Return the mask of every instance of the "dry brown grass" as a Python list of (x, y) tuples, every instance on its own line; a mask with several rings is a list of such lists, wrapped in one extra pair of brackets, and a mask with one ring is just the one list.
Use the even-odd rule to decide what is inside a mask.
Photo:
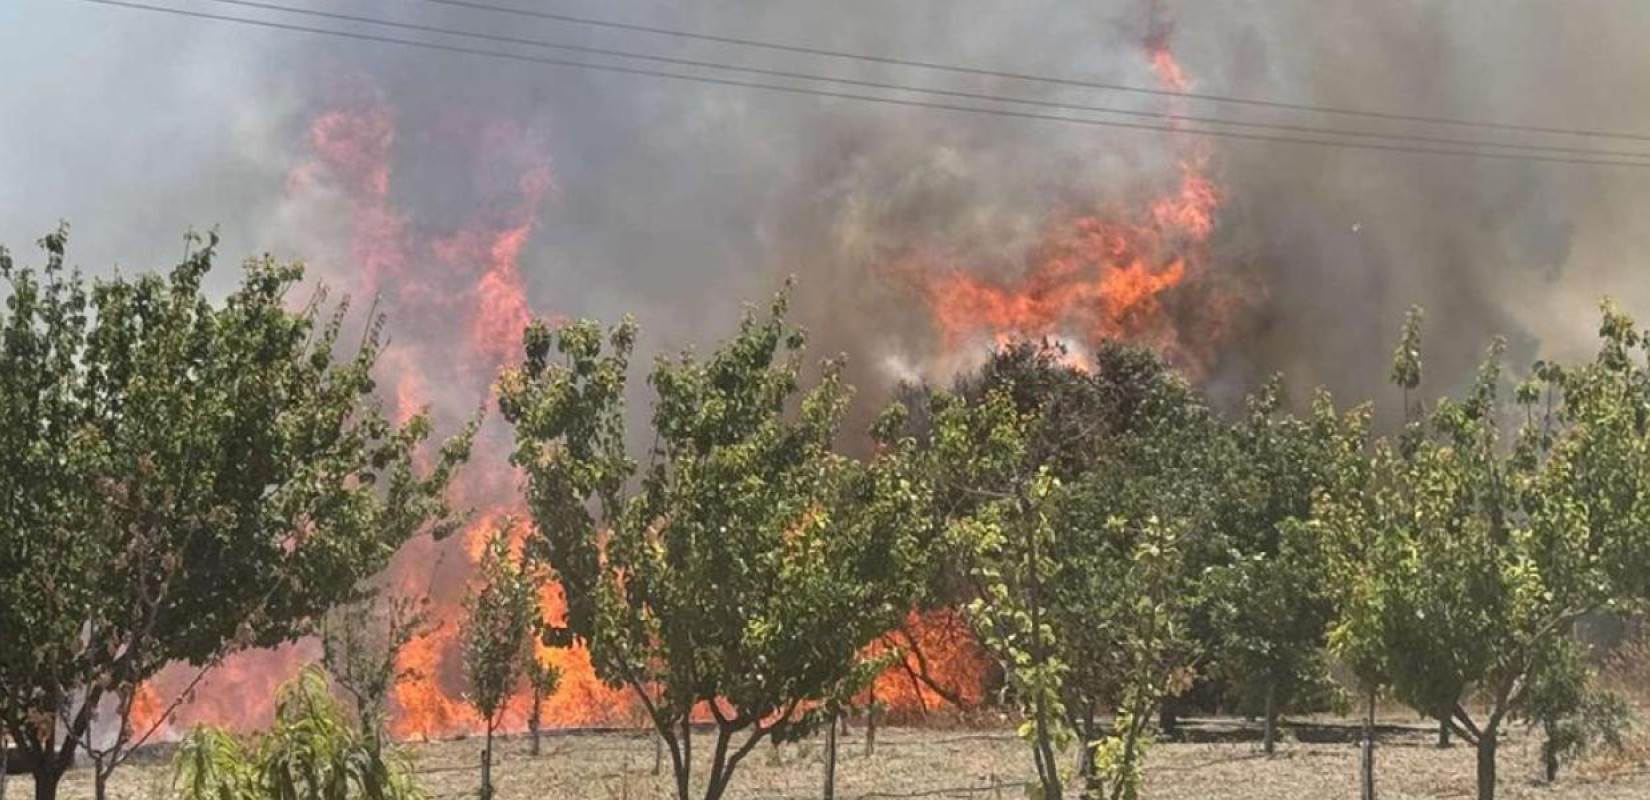
[[(862, 730), (856, 728), (845, 741), (837, 778), (839, 798), (1022, 798), (1018, 784), (1030, 776), (1028, 752), (1009, 730), (996, 727), (982, 730), (883, 728), (873, 757), (864, 756)], [(1287, 741), (1276, 757), (1266, 758), (1253, 742), (1161, 743), (1149, 753), (1146, 797), (1150, 800), (1348, 798), (1357, 796), (1355, 744)], [(668, 764), (661, 776), (651, 774), (654, 749), (650, 739), (639, 735), (605, 734), (547, 736), (541, 757), (529, 757), (523, 738), (504, 742), (495, 772), (502, 800), (573, 798), (596, 800), (662, 800), (671, 796)], [(1650, 747), (1596, 758), (1577, 766), (1552, 787), (1536, 784), (1539, 738), (1520, 729), (1503, 745), (1501, 796), (1510, 800), (1624, 800), (1650, 797)], [(1430, 728), (1418, 724), (1381, 743), (1378, 778), (1383, 800), (1472, 797), (1474, 755), (1467, 746), (1436, 750)], [(820, 796), (821, 767), (818, 741), (757, 750), (740, 769), (730, 796), (738, 798), (812, 798)], [(474, 797), (478, 781), (479, 739), (414, 744), (423, 783), (441, 800)], [(156, 800), (164, 796), (167, 770), (157, 757), (118, 772), (112, 786), (116, 800)], [(90, 797), (90, 775), (79, 769), (68, 778), (64, 798)], [(11, 798), (30, 798), (33, 789), (26, 778), (12, 781)], [(1408, 716), (1389, 720), (1400, 725), (1414, 721)]]
[(1650, 768), (1650, 628), (1623, 642), (1602, 666), (1598, 678), (1599, 687), (1621, 694), (1633, 711), (1633, 724), (1621, 748), (1605, 749), (1591, 754), (1577, 766), (1577, 775), (1602, 780), (1633, 776)]

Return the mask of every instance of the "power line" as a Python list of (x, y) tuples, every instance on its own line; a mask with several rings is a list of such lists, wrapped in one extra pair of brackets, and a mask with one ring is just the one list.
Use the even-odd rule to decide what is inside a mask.
[(1599, 166), (1650, 167), (1650, 162), (1571, 158), (1530, 154), (1386, 145), (1376, 143), (1256, 134), (1236, 131), (1192, 129), (1177, 126), (1096, 119), (925, 101), (678, 73), (609, 64), (601, 64), (362, 33), (233, 16), (119, 0), (75, 0), (87, 3), (358, 41), (373, 42), (528, 63), (659, 78), (714, 85), (767, 90), (797, 95), (853, 100), (891, 105), (1131, 130), (1171, 133), (1237, 140), (1305, 145), (1332, 148), (1456, 156), (1487, 159)]
[(1208, 116), (1152, 112), (968, 91), (915, 86), (899, 83), (865, 80), (658, 55), (652, 53), (581, 45), (504, 35), (474, 32), (358, 15), (282, 5), (254, 0), (203, 0), (209, 2), (270, 11), (492, 42), (692, 67), (779, 78), (831, 83), (883, 90), (911, 92), (978, 101), (1008, 103), (1070, 111), (1078, 111), (1184, 123), (1210, 124), (1255, 130), (1466, 147), (1483, 147), (1599, 157), (1650, 158), (1650, 152), (1613, 150), (1582, 147), (1502, 142), (1291, 124), (1260, 123)]
[(497, 5), (469, 0), (418, 0), (427, 3), (612, 29), (785, 52), (1004, 79), (1276, 109), (1375, 119), (1536, 133), (1643, 141), (1650, 142), (1650, 133), (1565, 128), (1456, 117), (1436, 116), (1272, 100), (1147, 87), (1085, 79), (1051, 76), (850, 52), (824, 48), (705, 33)]

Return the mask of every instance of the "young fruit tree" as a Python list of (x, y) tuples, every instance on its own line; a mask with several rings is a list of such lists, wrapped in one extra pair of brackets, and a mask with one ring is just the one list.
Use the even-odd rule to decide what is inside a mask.
[(1215, 515), (1229, 552), (1228, 559), (1206, 572), (1203, 582), (1214, 630), (1220, 632), (1216, 644), (1217, 664), (1238, 707), (1259, 712), (1263, 721), (1262, 750), (1275, 753), (1279, 716), (1289, 710), (1322, 708), (1333, 693), (1325, 637), (1335, 609), (1329, 579), (1328, 551), (1314, 529), (1308, 527), (1314, 494), (1327, 484), (1332, 445), (1340, 424), (1327, 396), (1320, 393), (1310, 418), (1301, 419), (1282, 411), (1281, 384), (1274, 379), (1248, 401), (1247, 414), (1230, 426)]
[[(606, 333), (596, 323), (575, 322), (553, 330), (537, 322), (525, 333), (526, 362), (502, 376), (500, 405), (517, 432), (514, 462), (526, 473), (535, 532), (528, 543), (551, 567), (566, 600), (566, 620), (546, 633), (551, 644), (585, 646), (601, 679), (631, 689), (667, 748), (678, 797), (722, 798), (738, 765), (764, 740), (786, 741), (808, 734), (825, 719), (825, 706), (857, 675), (865, 647), (899, 622), (917, 593), (928, 535), (924, 484), (908, 470), (909, 441), (886, 441), (864, 462), (832, 452), (848, 397), (839, 362), (826, 362), (812, 388), (802, 389), (802, 332), (786, 324), (783, 293), (764, 316), (747, 315), (735, 336), (702, 361), (690, 353), (656, 362), (649, 381), (656, 395), (647, 463), (640, 471), (625, 451), (624, 389), (636, 328), (628, 321)], [(695, 719), (711, 722), (709, 763), (695, 752)]]
[(494, 736), (510, 698), (526, 679), (527, 660), (532, 657), (538, 620), (536, 597), (537, 586), (530, 572), (510, 554), (510, 522), (491, 535), (482, 558), (478, 582), (467, 602), (467, 614), (463, 625), (465, 674), (468, 688), (465, 698), (481, 715), (484, 727), (480, 799), (489, 800), (495, 795), (491, 772)]
[(400, 654), (409, 643), (431, 630), (426, 598), (386, 596), (375, 592), (358, 600), (335, 607), (322, 618), (319, 633), (322, 649), (322, 665), (338, 689), (352, 701), (355, 715), (365, 731), (380, 738), (389, 738), (385, 729), (390, 693), (399, 682), (411, 676), (411, 670), (401, 666)]
[(542, 623), (542, 611), (535, 606), (534, 644), (523, 655), (523, 669), (531, 695), (528, 722), (530, 738), (530, 755), (536, 757), (541, 754), (541, 734), (544, 701), (556, 692), (560, 685), (561, 673), (557, 667), (542, 660), (537, 651), (537, 629)]
[[(1065, 365), (1054, 347), (1026, 344), (1003, 349), (987, 364), (976, 384), (963, 383), (958, 394), (930, 394), (924, 464), (943, 502), (937, 513), (950, 524), (951, 539), (967, 554), (970, 621), (1000, 665), (1026, 721), (1020, 730), (1032, 748), (1039, 796), (1059, 797), (1067, 778), (1058, 753), (1080, 736), (1084, 744), (1079, 770), (1091, 795), (1129, 797), (1136, 791), (1147, 722), (1163, 699), (1187, 688), (1193, 648), (1185, 623), (1193, 600), (1186, 556), (1199, 541), (1192, 525), (1210, 492), (1194, 490), (1210, 475), (1207, 448), (1213, 421), (1183, 382), (1148, 352), (1115, 344), (1096, 349), (1088, 372)], [(1109, 724), (1098, 716), (1106, 709), (1115, 712)]]
[(41, 270), (19, 266), (0, 248), (0, 274), (10, 286), (0, 325), (0, 640), (0, 724), (28, 758), (38, 800), (51, 800), (77, 748), (91, 755), (97, 797), (132, 748), (160, 728), (172, 708), (137, 727), (132, 711), (141, 686), (167, 663), (188, 662), (205, 670), (235, 649), (281, 644), (309, 631), (326, 609), (355, 596), (363, 580), (382, 569), (401, 544), (424, 529), (443, 535), (453, 523), (444, 495), (449, 479), (468, 451), (469, 429), (420, 460), (431, 424), (421, 415), (395, 426), (378, 410), (371, 371), (380, 350), (381, 318), (368, 319), (357, 345), (345, 342), (345, 304), (326, 314), (324, 293), (299, 306), (290, 298), (303, 270), (264, 259), (249, 261), (239, 287), (218, 302), (201, 287), (214, 259), (216, 240), (189, 240), (193, 250), (170, 274), (88, 281), (63, 267), (66, 233), (61, 229), (42, 241), (48, 260)]
[(380, 736), (369, 724), (353, 718), (329, 691), (326, 673), (312, 663), (276, 691), (274, 726), (249, 742), (221, 729), (205, 725), (194, 728), (178, 745), (172, 757), (171, 796), (181, 800), (349, 800), (356, 797), (377, 800), (428, 800), (429, 794), (416, 783), (412, 760), (403, 749)]
[(1650, 372), (1644, 364), (1645, 337), (1628, 318), (1606, 305), (1599, 354), (1593, 361), (1567, 369), (1539, 361), (1515, 394), (1522, 422), (1509, 447), (1504, 445), (1499, 344), (1464, 399), (1439, 401), (1395, 442), (1382, 439), (1355, 480), (1339, 481), (1319, 509), (1318, 521), (1333, 538), (1358, 543), (1361, 579), (1348, 591), (1335, 634), (1348, 652), (1379, 652), (1384, 679), (1398, 699), (1445, 723), (1477, 751), (1477, 797), (1492, 800), (1496, 790), (1497, 745), (1508, 723), (1565, 714), (1558, 702), (1581, 703), (1582, 693), (1556, 691), (1560, 686), (1583, 686), (1584, 659), (1572, 632), (1577, 621), (1592, 612), (1640, 604), (1650, 583)]

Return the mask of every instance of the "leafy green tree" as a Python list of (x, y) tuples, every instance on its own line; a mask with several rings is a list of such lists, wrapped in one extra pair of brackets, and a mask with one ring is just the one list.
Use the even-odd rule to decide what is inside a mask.
[[(529, 712), (528, 724), (530, 736), (530, 754), (535, 757), (540, 755), (543, 702), (559, 688), (561, 672), (553, 665), (545, 662), (538, 657), (537, 647), (528, 647), (524, 657), (523, 669), (531, 694), (531, 704)], [(542, 614), (538, 614), (535, 619), (542, 620)]]
[(1069, 664), (1063, 659), (1058, 634), (1051, 618), (1048, 579), (1056, 567), (1051, 554), (1055, 530), (1049, 518), (1050, 496), (1059, 484), (1044, 471), (1024, 485), (1010, 487), (1010, 497), (987, 506), (962, 522), (964, 534), (979, 544), (979, 563), (974, 574), (982, 584), (980, 594), (969, 604), (968, 614), (983, 643), (1002, 662), (1009, 686), (1026, 719), (1018, 733), (1031, 745), (1038, 781), (1031, 794), (1044, 799), (1063, 797), (1064, 773), (1057, 757), (1077, 736), (1068, 721), (1065, 688)]
[(510, 698), (521, 686), (527, 676), (527, 663), (533, 652), (534, 629), (537, 622), (536, 586), (529, 571), (510, 554), (511, 523), (507, 523), (491, 536), (481, 562), (479, 582), (467, 601), (467, 614), (464, 624), (464, 663), (468, 689), (466, 699), (483, 717), (485, 742), (482, 761), (481, 800), (490, 800), (495, 795), (491, 777), (494, 736)]
[[(469, 429), (443, 446), (423, 472), (414, 465), (431, 427), (422, 415), (396, 427), (380, 413), (370, 372), (380, 349), (381, 318), (370, 319), (357, 346), (343, 342), (347, 303), (326, 314), (324, 293), (291, 311), (302, 268), (262, 259), (248, 262), (240, 287), (219, 303), (208, 299), (201, 285), (214, 260), (216, 238), (200, 243), (171, 274), (88, 281), (64, 268), (65, 230), (42, 240), (48, 262), (39, 270), (19, 266), (0, 248), (0, 274), (10, 286), (0, 326), (0, 637), (0, 721), (33, 765), (37, 799), (51, 800), (76, 748), (91, 754), (100, 799), (109, 775), (165, 718), (135, 731), (131, 712), (139, 687), (167, 663), (185, 661), (208, 668), (234, 649), (285, 642), (309, 631), (325, 609), (354, 596), (363, 579), (380, 570), (401, 543), (424, 529), (443, 535), (453, 524), (444, 496), (447, 482), (468, 451)], [(112, 740), (90, 736), (99, 715)]]
[(179, 741), (172, 759), (171, 793), (179, 800), (251, 800), (256, 797), (257, 770), (252, 752), (238, 737), (223, 729), (208, 725), (200, 725)]
[(1625, 316), (1606, 305), (1601, 329), (1602, 347), (1594, 361), (1568, 370), (1540, 362), (1515, 395), (1525, 418), (1510, 446), (1502, 447), (1499, 345), (1463, 400), (1441, 400), (1395, 442), (1382, 440), (1355, 480), (1341, 482), (1320, 508), (1320, 522), (1340, 541), (1357, 543), (1360, 581), (1349, 588), (1335, 635), (1349, 654), (1379, 654), (1381, 674), (1398, 698), (1446, 724), (1476, 749), (1478, 797), (1494, 798), (1498, 741), (1509, 721), (1555, 715), (1553, 686), (1576, 683), (1582, 661), (1572, 631), (1577, 620), (1594, 611), (1642, 601), (1650, 584), (1644, 573), (1650, 559), (1650, 417), (1646, 408), (1650, 379), (1642, 362), (1643, 336)]
[(1339, 422), (1327, 395), (1319, 394), (1311, 417), (1302, 420), (1281, 410), (1281, 384), (1275, 379), (1249, 400), (1247, 415), (1232, 426), (1216, 511), (1230, 559), (1206, 572), (1203, 589), (1209, 598), (1213, 629), (1221, 632), (1216, 647), (1220, 668), (1241, 708), (1259, 710), (1264, 721), (1263, 750), (1274, 753), (1278, 718), (1285, 710), (1322, 708), (1331, 692), (1325, 638), (1334, 613), (1328, 553), (1316, 531), (1303, 523), (1310, 519), (1314, 494), (1327, 484)]
[(277, 691), (275, 724), (269, 731), (249, 743), (213, 726), (199, 726), (181, 741), (173, 757), (172, 793), (181, 800), (352, 800), (357, 797), (378, 800), (425, 800), (429, 795), (413, 780), (413, 765), (406, 752), (351, 717), (328, 690), (326, 673), (311, 664)]
[(1115, 517), (1110, 526), (1133, 545), (1114, 571), (1119, 600), (1106, 606), (1096, 624), (1112, 632), (1114, 656), (1110, 660), (1120, 670), (1112, 731), (1087, 743), (1094, 753), (1087, 795), (1098, 800), (1137, 800), (1143, 781), (1144, 751), (1151, 742), (1148, 728), (1154, 711), (1164, 698), (1188, 690), (1192, 674), (1183, 657), (1188, 650), (1186, 620), (1188, 606), (1181, 541), (1183, 533), (1153, 516), (1131, 531), (1128, 521)]
[[(1063, 365), (1057, 349), (1025, 343), (1001, 352), (955, 394), (929, 394), (925, 463), (942, 504), (937, 513), (952, 523), (952, 540), (967, 557), (970, 618), (983, 642), (998, 660), (1026, 721), (1021, 731), (1031, 745), (1041, 796), (1059, 796), (1066, 781), (1057, 754), (1079, 735), (1085, 743), (1080, 771), (1090, 778), (1089, 791), (1130, 794), (1139, 783), (1128, 779), (1109, 782), (1093, 772), (1100, 743), (1113, 737), (1107, 775), (1135, 774), (1145, 726), (1163, 699), (1186, 689), (1196, 651), (1188, 623), (1196, 601), (1192, 566), (1218, 554), (1208, 522), (1214, 472), (1213, 419), (1187, 385), (1150, 352), (1113, 343), (1096, 350), (1092, 372)], [(1147, 574), (1135, 560), (1145, 552), (1170, 554)], [(1173, 547), (1147, 543), (1172, 531)], [(1109, 730), (1099, 712), (1116, 711)], [(1143, 595), (1163, 599), (1142, 605)]]
[(848, 398), (839, 362), (826, 362), (816, 385), (801, 392), (802, 332), (786, 324), (783, 293), (765, 316), (747, 315), (737, 334), (703, 362), (689, 353), (656, 362), (649, 381), (656, 394), (648, 465), (640, 471), (626, 453), (623, 396), (636, 327), (628, 321), (607, 333), (588, 321), (551, 329), (537, 322), (525, 333), (526, 362), (501, 378), (501, 408), (516, 430), (515, 462), (525, 473), (536, 532), (529, 543), (552, 568), (568, 604), (565, 623), (547, 632), (553, 645), (585, 644), (598, 675), (613, 685), (630, 687), (668, 749), (680, 799), (694, 791), (694, 715), (703, 714), (715, 724), (703, 798), (721, 798), (738, 764), (763, 740), (784, 741), (808, 734), (824, 719), (823, 705), (860, 671), (860, 652), (901, 620), (916, 595), (929, 538), (924, 485), (909, 467), (910, 440), (885, 441), (870, 461), (854, 461), (831, 451)]
[[(1597, 673), (1584, 660), (1583, 663), (1563, 663), (1535, 681), (1524, 715), (1539, 725), (1544, 735), (1540, 754), (1544, 780), (1550, 783), (1556, 781), (1562, 765), (1599, 750), (1621, 750), (1626, 744), (1625, 734), (1632, 728), (1633, 710), (1624, 695), (1596, 686)], [(1582, 656), (1577, 647), (1566, 653), (1573, 657)]]

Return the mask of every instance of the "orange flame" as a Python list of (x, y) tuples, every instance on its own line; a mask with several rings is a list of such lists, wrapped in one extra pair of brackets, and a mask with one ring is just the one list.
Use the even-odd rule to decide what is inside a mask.
[[(1083, 347), (1107, 339), (1124, 339), (1150, 346), (1193, 373), (1208, 365), (1208, 347), (1223, 334), (1233, 301), (1226, 287), (1199, 286), (1208, 276), (1207, 248), (1224, 195), (1209, 173), (1210, 152), (1202, 142), (1175, 142), (1180, 149), (1171, 187), (1160, 191), (1136, 209), (1107, 207), (1050, 221), (1024, 261), (1031, 266), (1011, 277), (984, 275), (964, 258), (921, 256), (894, 263), (891, 272), (910, 281), (926, 303), (944, 352), (938, 362), (956, 365), (958, 349), (985, 341), (1000, 346), (1018, 338), (1047, 338), (1069, 345), (1066, 362), (1083, 369), (1089, 366)], [(978, 702), (990, 672), (988, 662), (967, 627), (956, 615), (937, 612), (910, 620), (910, 635), (892, 634), (872, 650), (903, 649), (907, 654), (875, 682), (876, 693), (896, 706), (920, 711), (934, 708), (940, 697), (921, 677), (955, 688), (954, 697)], [(1181, 92), (1191, 82), (1168, 48), (1172, 26), (1156, 23), (1145, 41), (1149, 59), (1161, 85)]]
[[(1025, 261), (1031, 266), (1014, 276), (986, 276), (962, 258), (916, 258), (897, 263), (892, 271), (911, 279), (928, 305), (943, 347), (949, 352), (982, 340), (1002, 343), (1015, 338), (1051, 338), (1077, 345), (1074, 362), (1082, 365), (1081, 346), (1105, 339), (1129, 339), (1150, 345), (1194, 370), (1208, 359), (1201, 342), (1188, 341), (1179, 318), (1188, 314), (1170, 309), (1187, 287), (1205, 274), (1206, 249), (1224, 195), (1208, 174), (1209, 153), (1203, 147), (1192, 147), (1178, 161), (1174, 186), (1148, 201), (1137, 211), (1109, 207), (1050, 221)], [(1168, 49), (1169, 25), (1154, 25), (1146, 43), (1152, 67), (1165, 88), (1187, 89), (1189, 80)], [(1197, 311), (1202, 317), (1220, 313), (1223, 303), (1207, 299)], [(1200, 318), (1198, 328), (1220, 327)]]
[(991, 278), (955, 268), (937, 271), (910, 264), (899, 265), (900, 272), (915, 277), (947, 349), (954, 349), (982, 337), (997, 341), (1018, 337), (1068, 337), (1084, 343), (1110, 338), (1132, 338), (1156, 345), (1172, 355), (1198, 360), (1201, 354), (1188, 350), (1166, 308), (1166, 301), (1195, 273), (1203, 246), (1214, 229), (1214, 214), (1222, 197), (1217, 187), (1203, 174), (1199, 160), (1182, 162), (1177, 190), (1152, 201), (1143, 213), (1132, 216), (1097, 213), (1050, 224), (1031, 259), (1032, 269), (1015, 278)]
[(139, 686), (133, 697), (128, 717), (130, 726), (136, 736), (141, 736), (148, 732), (160, 719), (165, 710), (165, 706), (154, 686), (149, 684), (144, 684)]
[(898, 718), (920, 717), (929, 712), (957, 706), (967, 710), (982, 704), (992, 666), (989, 658), (960, 614), (950, 608), (924, 612), (912, 611), (902, 629), (885, 636), (868, 649), (867, 656), (873, 658), (890, 653), (897, 654), (896, 660), (874, 680), (870, 694)]
[[(532, 316), (520, 260), (536, 228), (540, 205), (555, 190), (549, 163), (520, 129), (506, 122), (437, 126), (472, 154), (478, 178), (503, 173), (517, 176), (511, 186), (478, 188), (489, 196), (466, 226), (441, 234), (429, 234), (412, 213), (395, 204), (398, 118), (374, 87), (360, 82), (346, 87), (347, 98), (314, 118), (307, 133), (311, 156), (288, 173), (287, 201), (295, 204), (342, 203), (349, 230), (348, 263), (318, 263), (318, 273), (359, 297), (377, 297), (377, 310), (388, 315), (390, 339), (378, 365), (391, 417), (400, 422), (428, 407), (448, 430), (464, 421), (477, 405), (488, 403), (497, 369), (519, 354), (521, 333)], [(429, 598), (432, 631), (405, 646), (397, 665), (406, 675), (392, 691), (392, 731), (401, 736), (447, 736), (479, 730), (482, 721), (465, 702), (460, 629), (464, 594), (486, 539), (505, 515), (520, 511), (517, 475), (506, 465), (509, 437), (494, 421), (478, 436), (472, 461), (453, 487), (454, 506), (484, 509), (459, 535), (440, 543), (425, 537), (408, 543), (395, 558), (383, 584), (389, 594)], [(247, 731), (269, 723), (272, 689), (318, 653), (314, 641), (274, 650), (243, 653), (224, 661), (180, 711), (180, 722), (211, 721)], [(562, 688), (545, 706), (548, 724), (585, 724), (613, 720), (629, 713), (629, 698), (599, 683), (584, 652), (543, 650), (540, 656), (563, 669)], [(524, 727), (530, 699), (526, 688), (510, 703), (506, 727)], [(180, 692), (190, 673), (174, 666), (156, 681), (154, 690)], [(546, 588), (547, 614), (561, 614), (560, 595)]]
[[(308, 134), (312, 157), (292, 170), (286, 186), (290, 203), (343, 202), (350, 233), (348, 265), (333, 265), (331, 274), (358, 296), (375, 296), (391, 321), (392, 342), (379, 363), (397, 421), (432, 405), (438, 424), (455, 425), (489, 397), (499, 367), (519, 354), (521, 332), (532, 315), (520, 260), (534, 233), (539, 207), (554, 188), (549, 162), (511, 124), (459, 125), (475, 159), (520, 177), (463, 228), (440, 236), (425, 233), (413, 214), (394, 203), (397, 117), (374, 89), (358, 87), (354, 98), (316, 116)], [(953, 350), (980, 338), (999, 342), (1015, 336), (1049, 336), (1083, 343), (1110, 336), (1140, 340), (1195, 364), (1203, 355), (1176, 323), (1178, 296), (1205, 275), (1205, 246), (1214, 229), (1223, 194), (1207, 174), (1208, 153), (1195, 151), (1179, 160), (1176, 184), (1134, 212), (1104, 208), (1051, 221), (1019, 277), (983, 277), (963, 259), (903, 261), (895, 269), (912, 280), (929, 307), (944, 346)], [(487, 510), (451, 541), (414, 540), (396, 556), (385, 582), (391, 592), (429, 598), (435, 629), (404, 648), (398, 664), (408, 676), (395, 687), (392, 730), (402, 737), (436, 737), (476, 731), (482, 723), (464, 701), (459, 625), (464, 593), (486, 537), (505, 514), (520, 511), (518, 476), (505, 465), (509, 435), (493, 421), (478, 438), (472, 465), (454, 488), (455, 505)], [(955, 611), (913, 614), (904, 629), (870, 648), (870, 656), (898, 648), (902, 657), (873, 684), (877, 701), (897, 712), (922, 713), (954, 700), (979, 704), (990, 680), (991, 664)], [(314, 641), (238, 655), (203, 682), (178, 721), (216, 721), (245, 731), (268, 723), (274, 686), (318, 655)], [(538, 647), (538, 656), (562, 670), (561, 688), (544, 705), (549, 725), (638, 723), (635, 702), (597, 680), (586, 652)], [(1165, 86), (1185, 88), (1187, 77), (1168, 52), (1166, 31), (1149, 42), (1152, 64)], [(174, 666), (142, 694), (144, 714), (157, 713), (154, 697), (175, 697), (193, 673)], [(508, 704), (506, 727), (523, 728), (531, 701), (525, 689)], [(555, 585), (542, 589), (546, 618), (557, 620), (565, 608)], [(1220, 313), (1217, 301), (1195, 311)]]

